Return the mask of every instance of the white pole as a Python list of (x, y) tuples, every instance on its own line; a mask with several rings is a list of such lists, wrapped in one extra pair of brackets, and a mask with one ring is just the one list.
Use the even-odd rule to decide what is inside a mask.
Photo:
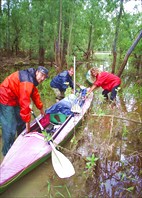
[(75, 93), (76, 86), (75, 88), (76, 84), (76, 81), (75, 83), (76, 77), (76, 66), (75, 62), (76, 64), (75, 55), (74, 58), (74, 95)]

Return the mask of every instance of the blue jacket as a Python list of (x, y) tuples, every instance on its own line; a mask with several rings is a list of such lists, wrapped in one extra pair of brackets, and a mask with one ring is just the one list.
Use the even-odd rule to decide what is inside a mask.
[(70, 87), (73, 88), (73, 83), (72, 78), (69, 74), (68, 71), (64, 71), (58, 74), (58, 75), (54, 77), (50, 83), (50, 85), (52, 88), (56, 88), (60, 90), (61, 91), (65, 91), (67, 88), (69, 86), (64, 83), (68, 82)]

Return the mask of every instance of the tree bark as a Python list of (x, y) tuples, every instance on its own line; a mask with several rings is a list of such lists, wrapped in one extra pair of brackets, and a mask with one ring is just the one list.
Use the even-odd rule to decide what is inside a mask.
[(61, 59), (61, 42), (62, 28), (62, 0), (60, 0), (60, 9), (59, 14), (60, 12), (59, 16), (60, 14), (59, 19), (59, 24), (58, 35), (58, 39), (55, 43), (55, 57), (56, 55), (55, 60), (58, 72), (60, 72), (62, 68), (61, 65), (62, 60)]
[(121, 65), (119, 70), (117, 74), (117, 76), (121, 77), (119, 76), (121, 76), (126, 65), (129, 57), (136, 46), (141, 38), (142, 38), (142, 29), (139, 34), (132, 45), (127, 52), (124, 58), (122, 65)]
[(69, 25), (69, 34), (68, 38), (67, 51), (67, 66), (68, 64), (68, 58), (70, 57), (71, 53), (71, 39), (72, 35), (73, 23), (73, 17), (74, 19), (73, 14), (72, 12), (71, 21)]
[(9, 59), (10, 55), (10, 0), (7, 0), (7, 18), (8, 16), (7, 22), (7, 26), (6, 39), (6, 46), (7, 56)]
[(91, 22), (90, 26), (89, 33), (88, 48), (86, 54), (86, 59), (89, 60), (90, 58), (91, 52), (91, 48), (92, 38), (93, 26)]
[(112, 49), (113, 58), (112, 67), (112, 73), (115, 73), (115, 69), (117, 57), (117, 48), (116, 50), (117, 46), (117, 43), (119, 30), (120, 20), (122, 15), (123, 5), (123, 0), (121, 0), (120, 3), (120, 9), (117, 21), (116, 28), (115, 36)]
[(40, 20), (40, 26), (39, 30), (40, 28), (39, 33), (39, 65), (42, 65), (43, 67), (44, 63), (44, 56), (45, 52), (43, 42), (44, 39), (43, 32), (44, 19), (42, 17)]

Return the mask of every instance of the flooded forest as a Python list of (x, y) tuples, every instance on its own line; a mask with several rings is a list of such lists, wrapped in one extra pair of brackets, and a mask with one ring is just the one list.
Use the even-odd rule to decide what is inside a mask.
[[(102, 71), (107, 71), (121, 77), (121, 84), (116, 97), (116, 106), (112, 108), (109, 101), (105, 101), (102, 95), (102, 88), (95, 90), (91, 106), (79, 126), (74, 127), (73, 135), (62, 145), (59, 145), (58, 149), (67, 156), (72, 163), (75, 169), (75, 175), (69, 178), (62, 179), (57, 176), (53, 168), (52, 163), (50, 158), (26, 175), (11, 185), (5, 192), (1, 194), (1, 198), (22, 198), (26, 197), (31, 198), (135, 198), (142, 198), (142, 32), (141, 13), (142, 5), (140, 0), (136, 1), (130, 0), (107, 1), (81, 0), (76, 1), (66, 0), (43, 0), (39, 1), (29, 0), (0, 0), (0, 84), (9, 75), (15, 71), (30, 68), (36, 68), (41, 65), (47, 68), (49, 72), (49, 77), (41, 84), (38, 87), (45, 109), (57, 102), (54, 93), (50, 86), (51, 79), (60, 72), (67, 69), (71, 66), (75, 67), (75, 82), (88, 88), (92, 85), (86, 78), (87, 72), (94, 66), (98, 68)], [(2, 148), (2, 128), (0, 124), (0, 148)], [(34, 105), (34, 110), (37, 116), (39, 113)], [(2, 153), (0, 153), (0, 163), (3, 159)], [(127, 9), (131, 7), (131, 12)]]

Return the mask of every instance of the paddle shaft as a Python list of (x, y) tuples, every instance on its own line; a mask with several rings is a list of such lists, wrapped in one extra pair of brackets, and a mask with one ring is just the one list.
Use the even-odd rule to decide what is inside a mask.
[(41, 130), (43, 131), (45, 129), (43, 127), (35, 115), (33, 111), (31, 111), (31, 112), (36, 120), (36, 121), (38, 124)]
[[(54, 134), (52, 137), (53, 140), (55, 140), (55, 139), (59, 134), (64, 127), (72, 117), (73, 116), (73, 112), (62, 125)], [(43, 131), (45, 129), (43, 127), (37, 118), (33, 111), (31, 111), (31, 112), (36, 120), (36, 121), (38, 124), (41, 130)]]
[[(50, 145), (52, 149), (52, 163), (55, 171), (60, 178), (67, 178), (75, 174), (75, 172), (74, 168), (72, 164), (66, 156), (64, 156), (61, 152), (57, 151), (53, 143), (51, 142), (53, 141), (48, 141), (48, 142)], [(31, 112), (35, 118), (41, 129), (41, 130), (45, 130), (44, 129), (37, 118), (36, 117), (33, 111), (31, 111)]]
[(54, 134), (52, 137), (53, 140), (55, 140), (55, 139), (59, 134), (64, 127), (72, 117), (74, 114), (72, 113), (61, 126)]

